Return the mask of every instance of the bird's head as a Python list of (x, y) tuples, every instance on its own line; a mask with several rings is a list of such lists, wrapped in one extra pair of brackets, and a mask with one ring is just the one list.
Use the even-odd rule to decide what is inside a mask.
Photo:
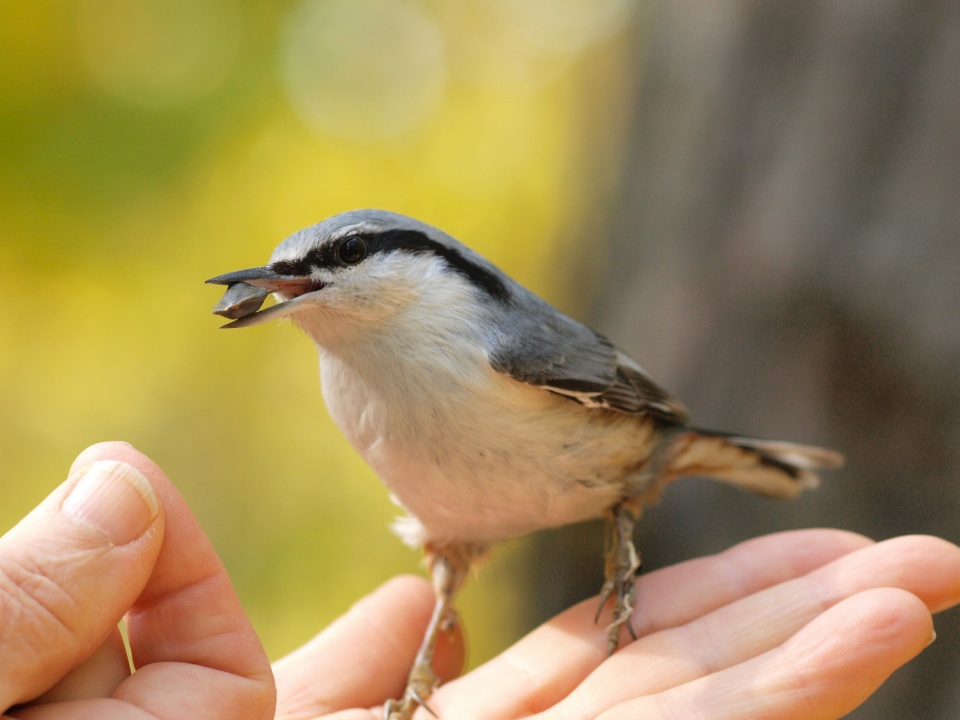
[[(321, 344), (328, 335), (344, 336), (390, 320), (397, 312), (426, 297), (436, 304), (457, 303), (457, 294), (492, 301), (505, 298), (508, 292), (506, 276), (485, 259), (438, 229), (402, 215), (377, 210), (359, 210), (336, 215), (287, 237), (274, 251), (269, 264), (214, 277), (206, 282), (229, 286), (223, 298), (213, 312), (233, 320), (226, 328), (248, 327), (283, 317), (293, 319)], [(259, 309), (271, 292), (278, 302), (270, 307)]]

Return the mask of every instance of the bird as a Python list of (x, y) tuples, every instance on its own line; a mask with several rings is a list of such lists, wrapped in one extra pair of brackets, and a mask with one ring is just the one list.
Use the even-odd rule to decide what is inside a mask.
[[(376, 472), (403, 513), (392, 528), (407, 545), (422, 548), (436, 596), (435, 607), (402, 696), (385, 704), (387, 720), (408, 720), (421, 705), (433, 715), (428, 699), (439, 683), (431, 663), (438, 636), (456, 623), (454, 600), (467, 577), (497, 543), (541, 530), (606, 517), (608, 538), (597, 621), (612, 599), (612, 618), (607, 631), (608, 654), (616, 651), (624, 631), (634, 638), (635, 580), (641, 564), (633, 535), (643, 507), (656, 500), (664, 488), (679, 477), (706, 476), (773, 498), (791, 498), (819, 483), (818, 471), (841, 466), (844, 457), (833, 450), (788, 442), (763, 440), (691, 426), (684, 405), (650, 378), (641, 366), (604, 336), (564, 314), (454, 237), (417, 219), (384, 210), (364, 209), (337, 214), (291, 235), (276, 247), (266, 265), (220, 275), (206, 281), (227, 288), (213, 312), (232, 321), (224, 328), (246, 328), (286, 317), (298, 325), (318, 348), (322, 392), (329, 414), (353, 447)], [(262, 308), (271, 293), (276, 303)]]

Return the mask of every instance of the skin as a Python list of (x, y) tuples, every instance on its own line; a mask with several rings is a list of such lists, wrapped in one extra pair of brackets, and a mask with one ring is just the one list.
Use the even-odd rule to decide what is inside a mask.
[[(358, 720), (381, 718), (383, 701), (400, 694), (434, 602), (432, 590), (421, 577), (395, 577), (361, 601), (302, 648), (271, 666), (210, 542), (172, 484), (153, 462), (126, 444), (108, 443), (89, 448), (75, 462), (69, 478), (0, 541), (0, 707), (4, 719), (41, 720), (219, 718), (238, 720), (331, 718)], [(891, 673), (922, 651), (933, 638), (931, 615), (960, 602), (960, 548), (933, 537), (900, 537), (880, 543), (837, 530), (805, 530), (760, 537), (714, 555), (647, 574), (638, 581), (635, 623), (640, 638), (605, 659), (606, 631), (593, 624), (594, 600), (577, 605), (537, 629), (490, 662), (440, 688), (429, 703), (442, 718), (489, 720), (528, 717), (546, 720), (697, 717), (715, 718), (837, 719), (865, 700)], [(147, 482), (146, 499), (118, 536), (96, 526), (98, 495), (91, 496), (80, 518), (67, 499), (92, 462), (117, 459), (138, 469)], [(451, 633), (440, 644), (435, 664), (444, 680), (458, 675), (464, 656), (462, 637)], [(125, 615), (136, 672), (131, 675), (115, 623)]]

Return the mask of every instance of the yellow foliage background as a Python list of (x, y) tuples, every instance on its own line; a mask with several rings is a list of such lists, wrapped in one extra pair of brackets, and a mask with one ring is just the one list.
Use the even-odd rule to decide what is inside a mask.
[[(560, 262), (598, 182), (580, 161), (614, 138), (623, 106), (619, 93), (624, 29), (632, 21), (630, 0), (583, 2), (328, 0), (285, 2), (121, 0), (17, 0), (5, 3), (0, 36), (0, 279), (7, 304), (0, 318), (0, 530), (11, 526), (64, 478), (72, 458), (88, 443), (124, 438), (155, 459), (173, 479), (213, 539), (272, 657), (292, 650), (392, 573), (419, 572), (418, 557), (388, 533), (394, 511), (385, 492), (328, 419), (318, 387), (315, 349), (290, 325), (221, 333), (210, 311), (220, 290), (202, 283), (208, 276), (263, 263), (280, 239), (331, 214), (358, 207), (382, 207), (416, 216), (442, 227), (488, 256), (531, 288), (566, 307)], [(514, 640), (522, 610), (514, 574), (523, 553), (515, 547), (502, 552), (469, 588), (462, 604), (475, 663)]]

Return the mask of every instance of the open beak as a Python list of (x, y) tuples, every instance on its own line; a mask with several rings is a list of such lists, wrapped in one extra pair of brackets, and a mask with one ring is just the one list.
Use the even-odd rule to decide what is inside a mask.
[[(268, 265), (229, 273), (209, 279), (205, 283), (228, 286), (225, 294), (213, 309), (213, 313), (233, 320), (223, 328), (236, 328), (257, 325), (289, 314), (297, 309), (308, 295), (323, 288), (323, 284), (308, 277), (277, 274)], [(259, 310), (270, 293), (276, 293), (278, 301), (275, 305)]]

